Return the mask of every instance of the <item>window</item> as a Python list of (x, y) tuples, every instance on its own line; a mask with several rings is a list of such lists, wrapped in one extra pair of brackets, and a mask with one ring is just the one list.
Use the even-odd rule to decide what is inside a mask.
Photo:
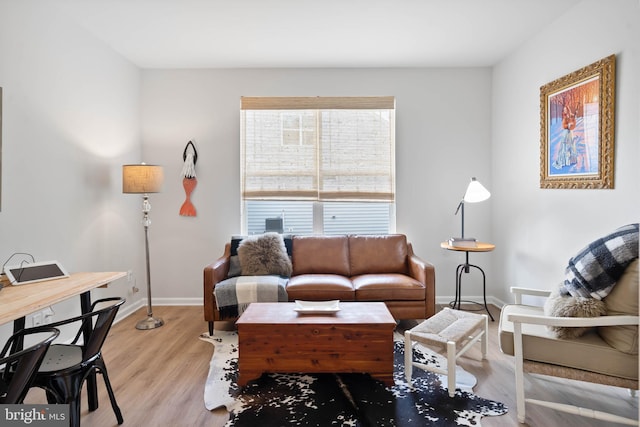
[(317, 121), (317, 115), (313, 112), (282, 112), (282, 145), (303, 145), (314, 146), (315, 142)]
[(284, 231), (298, 234), (325, 233), (385, 233), (395, 231), (395, 101), (393, 97), (319, 97), (269, 98), (243, 97), (241, 103), (241, 179), (243, 226), (243, 233), (262, 233), (266, 218), (283, 217)]

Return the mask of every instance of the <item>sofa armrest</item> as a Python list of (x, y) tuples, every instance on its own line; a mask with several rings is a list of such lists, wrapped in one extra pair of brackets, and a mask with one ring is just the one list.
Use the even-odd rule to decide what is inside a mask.
[(224, 254), (215, 261), (204, 268), (203, 290), (204, 310), (204, 317), (205, 321), (212, 322), (215, 320), (215, 313), (217, 308), (213, 292), (216, 284), (226, 279), (230, 265), (230, 245), (228, 242), (225, 246)]
[(426, 307), (425, 318), (428, 318), (434, 315), (436, 311), (435, 304), (435, 266), (423, 260), (413, 252), (412, 244), (408, 243), (408, 270), (411, 277), (425, 285), (425, 303)]
[(565, 327), (589, 327), (608, 326), (631, 325), (638, 325), (639, 320), (639, 316), (623, 315), (609, 315), (594, 317), (555, 317), (543, 315), (517, 314), (516, 313), (507, 315), (507, 320), (516, 323), (535, 324), (548, 326)]

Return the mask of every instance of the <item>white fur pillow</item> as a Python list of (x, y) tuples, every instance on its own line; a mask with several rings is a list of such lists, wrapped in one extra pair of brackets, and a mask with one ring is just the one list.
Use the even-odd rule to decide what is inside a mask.
[[(555, 317), (596, 317), (606, 315), (607, 310), (604, 302), (595, 298), (575, 297), (568, 295), (560, 295), (559, 291), (555, 290), (547, 299), (544, 306), (545, 315)], [(592, 328), (588, 327), (566, 327), (548, 326), (547, 329), (551, 331), (557, 338), (576, 338), (582, 335)]]
[(277, 233), (265, 233), (265, 234), (248, 237), (243, 240), (238, 247), (238, 254), (242, 275), (277, 275), (290, 277), (292, 272), (292, 266), (291, 261), (287, 253), (283, 237)]

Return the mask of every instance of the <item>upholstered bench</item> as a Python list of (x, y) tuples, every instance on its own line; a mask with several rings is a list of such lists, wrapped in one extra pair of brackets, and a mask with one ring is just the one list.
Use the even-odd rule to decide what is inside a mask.
[[(488, 316), (456, 310), (445, 308), (435, 315), (409, 330), (405, 331), (405, 375), (408, 385), (412, 384), (413, 366), (436, 373), (447, 375), (449, 396), (453, 397), (455, 393), (456, 377), (456, 359), (466, 352), (471, 346), (481, 340), (482, 359), (486, 358), (488, 343)], [(430, 347), (436, 347), (439, 351), (446, 350), (447, 360), (447, 366), (446, 370), (414, 361), (412, 354), (414, 341)]]

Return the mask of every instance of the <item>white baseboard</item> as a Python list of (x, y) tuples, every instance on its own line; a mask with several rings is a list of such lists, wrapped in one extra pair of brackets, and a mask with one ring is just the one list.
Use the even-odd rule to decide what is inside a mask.
[(145, 305), (145, 301), (141, 300), (135, 302), (130, 305), (124, 307), (119, 310), (115, 320), (114, 319), (114, 324), (118, 323), (121, 320), (127, 317), (133, 313), (144, 305)]
[(203, 298), (199, 297), (197, 298), (153, 298), (153, 305), (162, 306), (203, 306)]
[[(491, 304), (496, 306), (500, 308), (507, 304), (503, 301), (499, 299), (492, 296), (487, 296), (486, 301), (487, 299), (487, 304)], [(436, 298), (436, 304), (442, 305), (446, 305), (455, 299), (455, 296), (442, 296)], [(480, 304), (484, 303), (482, 296), (465, 296), (463, 297), (463, 301), (471, 301)]]
[[(203, 298), (154, 298), (152, 302), (153, 306), (203, 306)], [(114, 323), (115, 323), (127, 317), (142, 307), (146, 307), (146, 299), (143, 298), (119, 311), (118, 315)], [(508, 303), (492, 296), (487, 296), (487, 303), (501, 308)], [(436, 304), (445, 305), (454, 300), (455, 296), (441, 296), (436, 298)], [(463, 300), (472, 301), (481, 304), (483, 303), (483, 296), (465, 296)]]
[[(152, 306), (203, 306), (203, 298), (152, 298)], [(146, 307), (147, 303), (146, 297), (139, 300), (119, 310), (118, 314), (114, 322), (114, 324), (129, 316), (142, 307)]]

